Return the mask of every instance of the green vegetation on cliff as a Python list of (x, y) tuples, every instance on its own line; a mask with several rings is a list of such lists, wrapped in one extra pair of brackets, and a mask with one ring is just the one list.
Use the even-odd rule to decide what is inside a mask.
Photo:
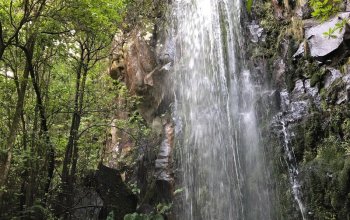
[[(332, 61), (320, 62), (311, 56), (308, 45), (304, 45), (304, 52), (302, 56), (292, 57), (297, 52), (299, 43), (308, 41), (304, 37), (304, 30), (309, 29), (311, 25), (317, 25), (319, 19), (324, 22), (332, 17), (344, 7), (345, 2), (339, 1), (322, 1), (314, 0), (305, 3), (285, 1), (281, 2), (258, 1), (253, 4), (251, 16), (258, 22), (266, 34), (266, 40), (253, 45), (250, 53), (260, 62), (267, 62), (267, 75), (271, 86), (279, 91), (288, 91), (288, 102), (294, 104), (294, 110), (298, 116), (298, 104), (308, 103), (303, 117), (295, 116), (291, 113), (287, 126), (291, 136), (290, 144), (293, 150), (299, 172), (298, 179), (300, 183), (301, 198), (306, 210), (306, 219), (349, 219), (350, 207), (350, 171), (349, 167), (350, 133), (350, 124), (348, 82), (344, 77), (349, 75), (348, 64), (348, 58), (343, 56), (330, 55), (326, 58)], [(277, 214), (280, 219), (301, 219), (300, 212), (294, 197), (288, 174), (288, 167), (284, 162), (285, 153), (283, 147), (283, 141), (278, 127), (274, 129), (275, 134), (271, 134), (270, 122), (273, 113), (263, 121), (266, 146), (272, 146), (268, 151), (274, 171), (273, 177), (276, 182), (277, 193), (276, 198)], [(335, 34), (344, 30), (349, 19), (342, 19), (326, 33), (319, 33), (331, 40), (335, 38)], [(314, 92), (314, 96), (309, 95), (310, 90)], [(312, 21), (310, 22), (311, 17), (317, 18)], [(295, 82), (299, 83), (298, 88)], [(276, 111), (283, 111), (281, 108)]]

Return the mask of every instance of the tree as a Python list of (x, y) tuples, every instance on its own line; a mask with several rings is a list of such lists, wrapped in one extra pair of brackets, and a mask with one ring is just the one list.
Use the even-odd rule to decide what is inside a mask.
[[(121, 18), (124, 13), (126, 3), (121, 0), (103, 0), (99, 1), (85, 0), (26, 0), (14, 1), (0, 0), (0, 71), (9, 68), (14, 75), (13, 79), (3, 78), (7, 85), (15, 89), (16, 93), (10, 93), (8, 97), (0, 96), (7, 104), (0, 107), (0, 112), (6, 112), (10, 119), (7, 126), (0, 124), (0, 130), (7, 138), (1, 142), (1, 150), (4, 156), (0, 158), (0, 204), (4, 204), (3, 195), (10, 196), (10, 191), (15, 192), (19, 188), (20, 209), (23, 215), (33, 215), (28, 212), (38, 199), (40, 206), (48, 208), (52, 205), (56, 193), (61, 194), (60, 200), (64, 206), (63, 211), (72, 207), (72, 198), (67, 194), (59, 193), (58, 186), (62, 185), (65, 192), (73, 192), (76, 176), (78, 172), (79, 154), (79, 140), (88, 136), (93, 130), (103, 137), (104, 129), (88, 129), (84, 128), (83, 132), (79, 131), (81, 126), (91, 126), (84, 124), (93, 113), (98, 121), (97, 111), (106, 118), (110, 115), (104, 112), (106, 103), (98, 111), (92, 110), (87, 111), (87, 107), (97, 108), (90, 99), (86, 99), (86, 95), (93, 86), (91, 80), (102, 74), (100, 69), (106, 69), (104, 60), (108, 55), (110, 43), (121, 22)], [(16, 200), (18, 196), (14, 196), (9, 200), (4, 201), (7, 209), (11, 200)], [(6, 213), (11, 214), (10, 210), (1, 209), (0, 219)], [(98, 91), (104, 88), (96, 87), (91, 90)], [(107, 101), (112, 96), (107, 96), (102, 100)], [(15, 175), (21, 173), (22, 180)], [(65, 86), (63, 90), (58, 85)], [(74, 78), (75, 84), (70, 82)], [(70, 132), (65, 135), (66, 129)], [(1, 86), (5, 84), (0, 80)], [(62, 85), (62, 80), (67, 83)], [(20, 187), (16, 188), (19, 182)]]

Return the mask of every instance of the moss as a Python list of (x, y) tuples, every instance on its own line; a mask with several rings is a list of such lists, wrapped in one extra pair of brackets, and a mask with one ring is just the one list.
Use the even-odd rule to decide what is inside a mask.
[[(286, 65), (286, 71), (284, 75), (284, 82), (287, 87), (288, 91), (293, 91), (296, 80), (310, 79), (311, 86), (316, 86), (320, 89), (321, 107), (310, 108), (308, 116), (301, 121), (289, 125), (291, 130), (291, 142), (296, 158), (297, 165), (299, 169), (302, 188), (302, 198), (309, 214), (308, 219), (350, 219), (350, 155), (350, 118), (350, 109), (348, 104), (336, 105), (339, 91), (343, 91), (345, 85), (339, 78), (329, 87), (324, 89), (325, 74), (327, 70), (307, 55), (296, 60), (292, 60), (292, 54), (297, 50), (297, 46), (302, 40), (303, 36), (302, 21), (291, 17), (276, 21), (274, 15), (272, 2), (260, 2), (253, 4), (252, 16), (257, 17), (267, 36), (266, 41), (255, 44), (250, 48), (250, 52), (255, 58), (267, 60), (271, 80), (274, 80), (276, 59), (283, 59)], [(270, 166), (274, 167), (273, 178), (276, 182), (274, 186), (276, 190), (276, 206), (278, 210), (276, 214), (276, 219), (301, 219), (293, 197), (288, 176), (286, 172), (287, 168), (283, 160), (283, 150), (280, 145), (279, 134), (267, 136), (264, 140), (271, 149), (267, 150), (268, 161), (272, 161)], [(348, 72), (348, 66), (343, 66), (343, 71)], [(284, 11), (293, 10), (293, 6)], [(269, 130), (264, 132), (269, 135)]]
[(306, 153), (307, 151), (307, 157), (304, 157), (304, 162), (306, 162), (312, 159), (316, 156), (316, 148), (317, 144), (321, 139), (322, 141), (323, 135), (321, 121), (322, 116), (321, 113), (317, 112), (312, 112), (304, 123), (305, 128), (304, 139), (305, 147), (304, 149)]
[[(302, 180), (302, 188), (303, 200), (310, 214), (309, 219), (349, 219), (350, 207), (350, 162), (348, 154), (350, 151), (349, 130), (350, 124), (350, 111), (347, 105), (326, 105), (326, 111), (311, 106), (308, 117), (290, 128), (294, 134), (291, 142), (292, 146), (295, 151), (296, 160), (301, 173), (299, 179)], [(290, 207), (294, 205), (288, 202), (288, 198), (293, 200), (288, 183), (288, 179), (284, 178), (285, 167), (282, 164), (274, 163), (281, 168), (276, 170), (276, 174), (280, 188), (281, 206), (281, 219), (294, 219), (287, 216), (293, 216), (293, 212)]]
[(304, 161), (298, 165), (302, 169), (303, 189), (303, 193), (305, 197), (305, 203), (312, 214), (310, 219), (349, 219), (350, 201), (349, 195), (350, 191), (350, 162), (347, 155), (349, 143), (346, 135), (348, 131), (350, 123), (350, 115), (347, 105), (341, 105), (333, 106), (327, 105), (327, 112), (318, 111), (314, 110), (304, 122), (304, 128), (305, 134), (303, 138), (299, 134), (295, 137), (303, 140), (304, 145)]
[(346, 85), (346, 84), (341, 78), (337, 78), (329, 87), (329, 88), (323, 90), (322, 94), (321, 92), (321, 96), (322, 100), (324, 100), (328, 106), (332, 106), (335, 105), (338, 98), (339, 92), (343, 90)]
[(302, 20), (298, 18), (292, 16), (290, 25), (286, 28), (286, 32), (289, 36), (293, 36), (293, 38), (297, 41), (295, 42), (301, 43), (304, 39), (304, 26)]
[(273, 7), (271, 2), (263, 2), (257, 1), (259, 2), (254, 3), (252, 10), (252, 17), (259, 17), (260, 25), (264, 30), (265, 35), (266, 33), (266, 38), (264, 42), (260, 42), (256, 45), (251, 45), (250, 52), (254, 58), (261, 57), (266, 58), (270, 58), (276, 56), (277, 49), (281, 40), (275, 40), (277, 39), (281, 39), (281, 35), (285, 32), (279, 30), (286, 25), (284, 22), (277, 21), (274, 16)]

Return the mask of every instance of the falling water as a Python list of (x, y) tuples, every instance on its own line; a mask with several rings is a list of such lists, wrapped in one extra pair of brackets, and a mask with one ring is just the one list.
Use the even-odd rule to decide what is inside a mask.
[(300, 102), (291, 103), (290, 100), (289, 94), (286, 90), (282, 90), (280, 94), (281, 101), (282, 105), (282, 112), (276, 115), (274, 121), (278, 124), (282, 125), (281, 134), (282, 138), (282, 145), (284, 149), (284, 160), (288, 169), (289, 180), (294, 198), (298, 206), (302, 219), (305, 220), (307, 219), (305, 214), (306, 210), (305, 206), (302, 200), (301, 186), (298, 179), (299, 172), (295, 155), (293, 148), (291, 145), (291, 138), (292, 134), (288, 128), (288, 122), (291, 121), (288, 117), (288, 112), (293, 118), (297, 119), (302, 117), (302, 113), (305, 109), (306, 103)]
[(285, 160), (288, 168), (289, 174), (290, 183), (292, 187), (292, 191), (294, 196), (294, 198), (298, 205), (303, 220), (306, 220), (305, 213), (305, 208), (303, 203), (302, 202), (301, 197), (300, 184), (297, 178), (299, 174), (299, 172), (297, 168), (296, 163), (295, 155), (293, 150), (290, 146), (290, 138), (289, 133), (287, 129), (286, 123), (282, 118), (281, 122), (282, 126), (282, 131), (284, 143), (283, 144), (285, 152)]
[(239, 0), (174, 0), (173, 5), (173, 16), (176, 44), (176, 53), (174, 65), (175, 111), (177, 138), (177, 148), (180, 149), (179, 170), (181, 174), (181, 181), (180, 186), (185, 189), (178, 219), (185, 220), (209, 220), (213, 219), (222, 220), (258, 220), (273, 219), (272, 214), (268, 188), (268, 174), (264, 159), (264, 148), (260, 145), (255, 112), (255, 86), (252, 81), (250, 71), (246, 68), (242, 54), (242, 31), (240, 25), (240, 10), (241, 6)]

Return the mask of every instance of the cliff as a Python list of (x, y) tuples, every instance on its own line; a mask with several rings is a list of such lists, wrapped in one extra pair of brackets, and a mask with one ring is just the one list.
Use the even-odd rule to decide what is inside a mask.
[[(138, 206), (137, 213), (131, 214), (125, 217), (131, 219), (148, 216), (157, 219), (163, 219), (162, 214), (165, 215), (169, 208), (173, 198), (174, 186), (173, 156), (174, 138), (174, 131), (170, 105), (173, 100), (169, 81), (174, 52), (174, 46), (172, 40), (169, 36), (165, 17), (167, 13), (167, 2), (161, 2), (152, 10), (158, 16), (147, 19), (141, 19), (133, 26), (122, 32), (117, 33), (114, 39), (110, 57), (109, 75), (124, 91), (118, 94), (115, 100), (119, 107), (116, 111), (111, 128), (109, 140), (105, 148), (104, 165), (120, 170), (125, 183), (129, 185), (138, 199)], [(129, 126), (127, 131), (117, 123), (124, 120), (129, 120), (134, 117), (136, 126)], [(136, 132), (136, 136), (132, 137), (128, 134)]]
[[(311, 16), (313, 10), (307, 2), (255, 1), (252, 10), (243, 17), (242, 22), (247, 38), (245, 56), (251, 58), (248, 62), (256, 84), (260, 85), (256, 107), (264, 150), (271, 170), (270, 189), (274, 197), (275, 219), (348, 219), (350, 211), (350, 118), (349, 101), (350, 95), (349, 36), (350, 30), (347, 24), (333, 32), (330, 31), (343, 21), (349, 19), (349, 13), (342, 12), (321, 21)], [(116, 98), (117, 105), (126, 107), (117, 110), (111, 130), (111, 137), (106, 149), (114, 155), (105, 160), (105, 164), (123, 171), (124, 180), (133, 186), (139, 200), (139, 213), (144, 214), (157, 213), (165, 214), (169, 204), (174, 200), (175, 183), (174, 166), (174, 123), (171, 116), (172, 91), (170, 81), (171, 71), (175, 50), (175, 45), (165, 21), (165, 11), (161, 17), (141, 26), (137, 26), (124, 33), (116, 33), (113, 49), (111, 53), (109, 74), (114, 80), (126, 86), (128, 94), (139, 98), (136, 106), (122, 96)], [(117, 121), (121, 119), (127, 120), (135, 111), (140, 115), (150, 132), (133, 140), (124, 131), (116, 126)]]
[[(263, 85), (257, 108), (269, 110), (260, 112), (259, 117), (266, 150), (272, 167), (274, 167), (273, 180), (276, 193), (277, 219), (349, 219), (350, 207), (350, 167), (349, 152), (350, 148), (349, 105), (350, 92), (349, 49), (349, 28), (348, 23), (330, 34), (328, 32), (348, 20), (349, 12), (340, 12), (331, 17), (321, 21), (311, 17), (311, 12), (316, 10), (310, 7), (311, 2), (269, 1), (259, 1), (254, 3), (252, 13), (248, 15), (250, 22), (246, 24), (247, 33), (250, 37), (249, 49), (249, 55), (253, 57), (252, 65), (257, 79)], [(340, 4), (339, 11), (345, 10), (345, 6)]]

